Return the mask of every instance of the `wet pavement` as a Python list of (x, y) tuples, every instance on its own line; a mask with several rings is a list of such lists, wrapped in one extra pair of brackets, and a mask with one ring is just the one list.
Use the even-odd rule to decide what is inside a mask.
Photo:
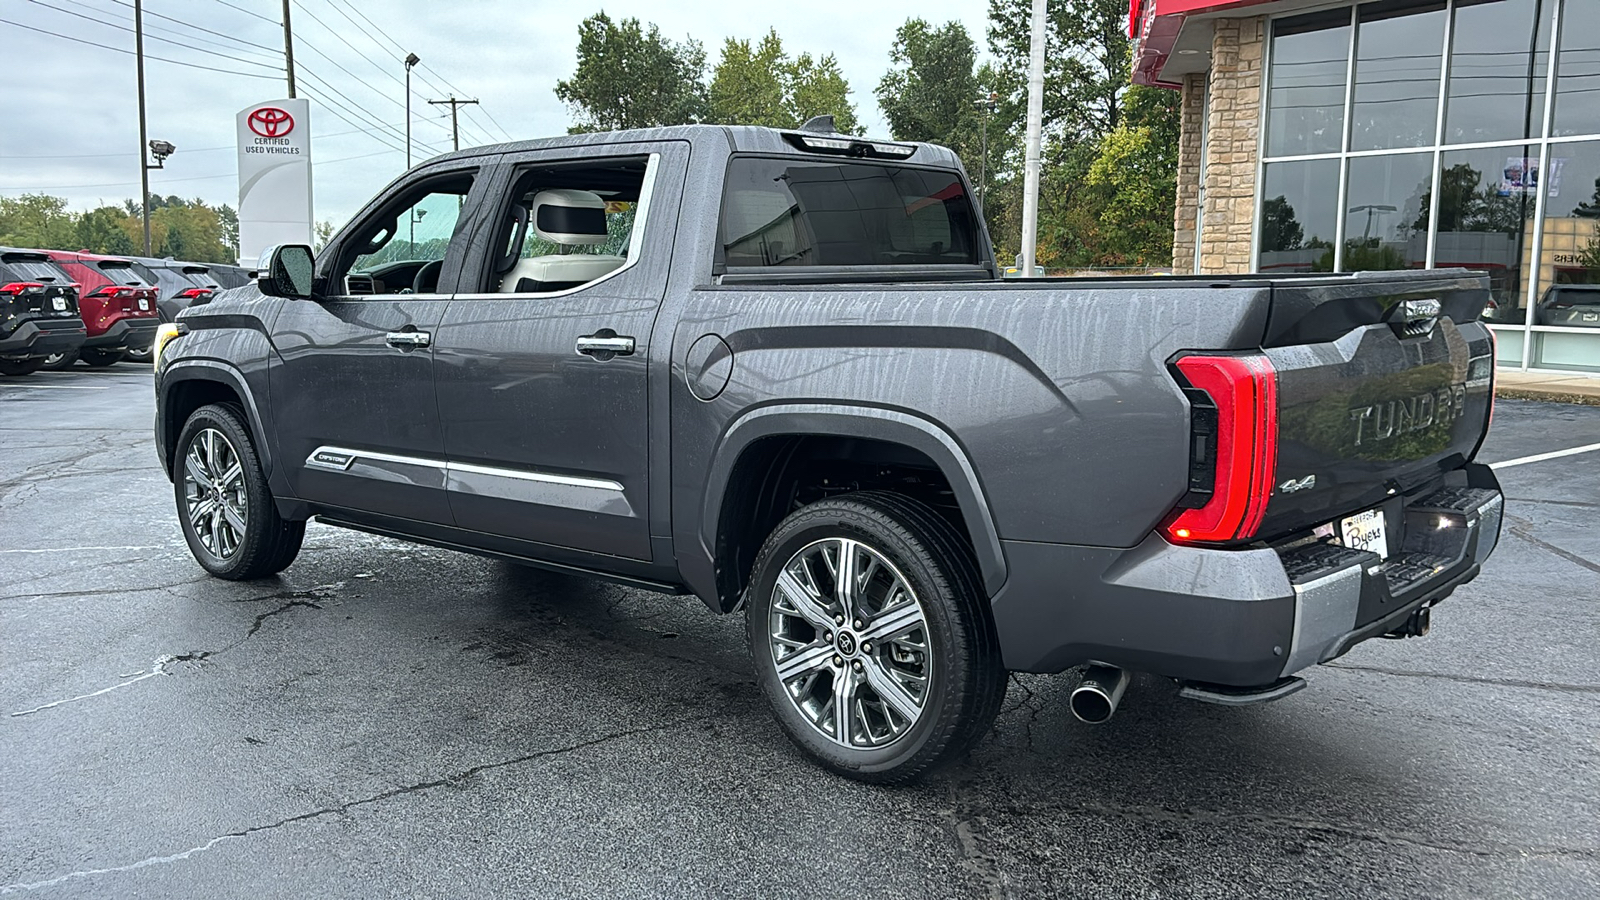
[[(813, 769), (783, 738), (753, 685), (739, 618), (712, 616), (695, 597), (665, 597), (314, 525), (299, 560), (277, 579), (241, 585), (206, 578), (185, 549), (149, 434), (153, 410), (148, 371), (127, 365), (0, 381), (0, 895), (50, 897), (425, 897), (863, 896), (920, 897), (1572, 897), (1600, 895), (1600, 451), (1504, 468), (1508, 529), (1483, 575), (1436, 610), (1426, 639), (1370, 642), (1309, 675), (1312, 687), (1278, 703), (1235, 710), (1180, 701), (1171, 682), (1138, 677), (1110, 725), (1082, 726), (1066, 710), (1073, 677), (1016, 677), (994, 732), (962, 767), (912, 789), (869, 788)], [(1502, 401), (1482, 459), (1499, 461), (1600, 442), (1600, 408)]]

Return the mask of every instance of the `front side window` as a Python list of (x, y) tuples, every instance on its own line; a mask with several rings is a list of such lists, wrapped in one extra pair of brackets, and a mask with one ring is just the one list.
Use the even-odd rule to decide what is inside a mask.
[(721, 247), (724, 265), (730, 269), (811, 266), (972, 265), (982, 264), (976, 220), (963, 183), (955, 172), (851, 161), (821, 161), (740, 157), (730, 163), (722, 206)]
[(353, 295), (388, 295), (436, 292), (438, 288), (439, 277), (472, 184), (471, 175), (460, 175), (430, 182), (414, 190), (364, 223), (346, 246), (345, 252), (355, 254), (344, 275), (345, 291)]

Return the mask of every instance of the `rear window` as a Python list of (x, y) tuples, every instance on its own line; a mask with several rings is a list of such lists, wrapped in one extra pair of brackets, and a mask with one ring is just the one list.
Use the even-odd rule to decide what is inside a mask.
[(982, 262), (974, 213), (964, 186), (954, 171), (921, 169), (862, 161), (821, 161), (740, 157), (731, 161), (723, 201), (721, 231), (722, 260), (728, 268), (760, 268), (802, 266), (976, 265)]
[(8, 254), (0, 258), (0, 276), (8, 281), (57, 282), (66, 282), (70, 280), (62, 272), (49, 262), (14, 254)]

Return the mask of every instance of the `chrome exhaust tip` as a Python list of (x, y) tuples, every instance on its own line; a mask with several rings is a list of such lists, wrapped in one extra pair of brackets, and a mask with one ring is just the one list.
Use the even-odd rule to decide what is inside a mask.
[(1080, 684), (1070, 695), (1069, 706), (1075, 717), (1088, 724), (1100, 724), (1109, 720), (1115, 712), (1132, 676), (1125, 670), (1109, 666), (1093, 665), (1086, 670)]

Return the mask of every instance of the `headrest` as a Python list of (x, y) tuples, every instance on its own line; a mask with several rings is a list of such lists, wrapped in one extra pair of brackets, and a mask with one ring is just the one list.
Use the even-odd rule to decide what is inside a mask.
[(573, 189), (549, 189), (537, 193), (533, 200), (533, 228), (542, 239), (563, 245), (592, 245), (604, 243), (608, 237), (605, 212), (605, 203), (595, 192)]

